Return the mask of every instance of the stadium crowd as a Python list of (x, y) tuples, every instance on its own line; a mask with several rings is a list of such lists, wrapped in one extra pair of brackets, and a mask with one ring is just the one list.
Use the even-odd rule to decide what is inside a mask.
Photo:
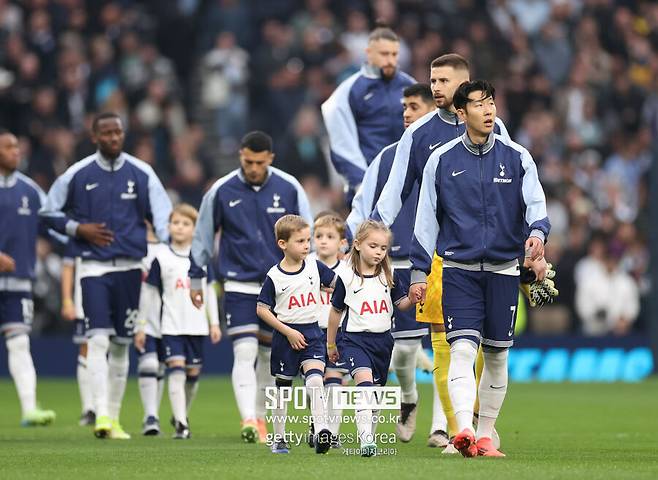
[[(319, 108), (340, 82), (360, 67), (372, 25), (369, 19), (377, 18), (394, 27), (402, 39), (400, 67), (420, 81), (428, 82), (430, 60), (450, 50), (470, 59), (475, 78), (487, 78), (496, 86), (498, 111), (514, 139), (529, 149), (539, 168), (553, 226), (546, 257), (555, 265), (560, 293), (556, 303), (531, 313), (528, 330), (535, 333), (583, 332), (588, 335), (623, 334), (645, 329), (649, 263), (647, 201), (652, 142), (658, 135), (658, 7), (654, 2), (598, 0), (459, 0), (374, 0), (370, 1), (280, 0), (276, 2), (225, 0), (94, 1), (74, 0), (0, 0), (0, 125), (19, 135), (22, 154), (21, 169), (46, 189), (69, 165), (94, 151), (87, 132), (94, 113), (107, 110), (119, 112), (128, 126), (127, 151), (153, 165), (171, 196), (198, 206), (207, 185), (236, 166), (239, 139), (248, 129), (259, 128), (273, 135), (276, 155), (274, 165), (296, 176), (306, 189), (314, 212), (330, 207), (346, 212), (341, 186), (328, 161), (328, 148)], [(35, 289), (35, 332), (51, 333), (71, 328), (59, 318), (60, 251), (43, 241), (38, 247), (38, 279)]]

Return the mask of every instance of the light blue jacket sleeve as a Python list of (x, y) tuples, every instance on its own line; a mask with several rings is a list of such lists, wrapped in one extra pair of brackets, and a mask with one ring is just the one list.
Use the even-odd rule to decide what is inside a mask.
[(391, 173), (384, 187), (373, 211), (371, 216), (376, 220), (381, 221), (389, 227), (394, 223), (401, 208), (413, 188), (413, 185), (416, 180), (412, 162), (410, 158), (413, 141), (413, 135), (414, 129), (411, 125), (403, 134), (398, 144), (393, 163), (391, 167)]
[(525, 220), (530, 230), (530, 236), (534, 236), (540, 238), (544, 243), (549, 235), (551, 226), (547, 213), (546, 198), (541, 184), (538, 177), (537, 167), (530, 153), (524, 148), (521, 155), (522, 166), (525, 172), (523, 176), (522, 185), (522, 190), (523, 200), (526, 207)]
[(149, 167), (148, 172), (148, 179), (149, 201), (151, 211), (149, 212), (153, 220), (153, 226), (155, 234), (161, 242), (167, 242), (169, 238), (168, 224), (172, 209), (172, 203), (165, 189), (153, 169)]
[(375, 195), (377, 187), (377, 182), (381, 160), (383, 149), (374, 159), (366, 171), (361, 185), (352, 202), (350, 215), (347, 217), (346, 224), (349, 232), (347, 237), (352, 238), (360, 224), (369, 218), (374, 207)]
[(349, 97), (352, 86), (360, 74), (356, 73), (339, 85), (332, 95), (322, 105), (321, 109), (325, 125), (329, 138), (331, 160), (338, 173), (345, 177), (350, 185), (355, 186), (359, 184), (368, 165), (367, 161), (360, 148), (357, 125), (349, 101)]
[(426, 282), (426, 278), (430, 271), (440, 229), (437, 218), (438, 200), (436, 181), (436, 174), (440, 159), (440, 149), (431, 155), (424, 169), (419, 198), (410, 253), (410, 259), (412, 266), (411, 283), (417, 283)]
[(60, 233), (64, 233), (71, 237), (75, 237), (79, 222), (69, 218), (63, 210), (66, 204), (72, 181), (77, 171), (89, 163), (89, 160), (85, 159), (73, 165), (57, 178), (51, 187), (39, 212), (40, 217), (48, 227)]
[(190, 267), (189, 274), (191, 281), (191, 288), (197, 290), (202, 289), (202, 278), (206, 277), (206, 272), (203, 267), (208, 265), (214, 253), (214, 240), (219, 224), (216, 220), (220, 218), (220, 212), (215, 212), (215, 200), (222, 182), (220, 178), (203, 197), (196, 224), (190, 254)]

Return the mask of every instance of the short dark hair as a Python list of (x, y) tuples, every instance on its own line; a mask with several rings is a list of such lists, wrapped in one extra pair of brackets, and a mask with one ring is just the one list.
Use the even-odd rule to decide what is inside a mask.
[(495, 100), (495, 89), (492, 84), (485, 80), (475, 80), (473, 81), (467, 81), (462, 83), (457, 89), (453, 97), (453, 104), (456, 109), (465, 109), (467, 104), (471, 101), (469, 98), (470, 93), (477, 91), (482, 91), (484, 94), (484, 99), (490, 97)]
[(8, 134), (13, 134), (12, 132), (7, 129), (3, 127), (0, 127), (0, 136)]
[(433, 95), (431, 89), (429, 85), (424, 83), (417, 83), (411, 85), (407, 87), (403, 90), (403, 97), (419, 96), (426, 103), (434, 103)]
[(120, 120), (121, 118), (119, 114), (115, 112), (102, 112), (94, 117), (92, 124), (92, 131), (96, 132), (98, 128), (100, 121), (107, 119), (115, 118)]
[(449, 53), (438, 57), (431, 62), (431, 68), (436, 68), (444, 66), (449, 66), (455, 69), (461, 69), (469, 71), (470, 69), (468, 61), (462, 56), (456, 53)]
[(378, 21), (375, 29), (370, 32), (368, 39), (368, 43), (382, 39), (397, 42), (399, 42), (399, 38), (395, 32), (392, 29), (382, 22)]
[(267, 134), (261, 131), (253, 131), (248, 133), (242, 138), (240, 146), (242, 148), (248, 148), (256, 153), (266, 151), (271, 152), (273, 149), (273, 145), (272, 138)]

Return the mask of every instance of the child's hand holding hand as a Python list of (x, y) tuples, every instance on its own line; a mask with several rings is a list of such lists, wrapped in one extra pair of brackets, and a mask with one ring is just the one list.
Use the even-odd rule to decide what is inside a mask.
[(212, 344), (216, 344), (220, 341), (222, 336), (221, 331), (219, 325), (211, 325), (210, 328), (210, 337)]

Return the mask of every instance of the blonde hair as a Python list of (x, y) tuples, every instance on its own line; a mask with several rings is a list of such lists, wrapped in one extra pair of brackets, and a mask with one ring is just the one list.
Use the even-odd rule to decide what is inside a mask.
[(346, 229), (344, 220), (336, 213), (332, 211), (325, 211), (327, 212), (322, 212), (315, 218), (314, 225), (314, 229), (323, 228), (334, 228), (338, 233), (340, 238), (343, 239), (345, 238), (345, 233)]
[[(353, 244), (350, 253), (350, 262), (354, 273), (360, 277), (363, 284), (364, 276), (361, 270), (361, 256), (359, 251), (356, 247), (357, 244), (362, 245), (365, 241), (371, 232), (376, 231), (384, 232), (388, 238), (389, 246), (391, 239), (391, 231), (384, 223), (369, 219), (360, 224), (355, 234)], [(389, 288), (393, 288), (394, 284), (391, 262), (388, 251), (381, 263), (376, 266), (375, 275), (379, 277), (383, 271), (386, 281)]]
[(186, 203), (182, 203), (175, 206), (172, 211), (169, 217), (169, 221), (170, 223), (175, 213), (176, 214), (189, 218), (196, 225), (198, 217), (198, 211), (194, 207)]
[(297, 215), (287, 214), (278, 219), (274, 226), (276, 240), (288, 241), (293, 233), (297, 232), (309, 227), (308, 223), (300, 216)]

